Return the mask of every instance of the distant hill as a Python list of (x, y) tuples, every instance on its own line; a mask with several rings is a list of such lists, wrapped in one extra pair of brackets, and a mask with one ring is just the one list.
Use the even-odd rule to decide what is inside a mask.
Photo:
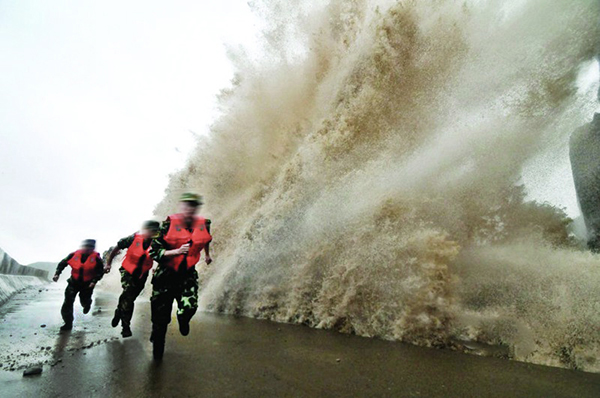
[(36, 263), (29, 264), (26, 266), (30, 267), (47, 271), (49, 272), (49, 275), (53, 275), (58, 263), (56, 262), (34, 262)]

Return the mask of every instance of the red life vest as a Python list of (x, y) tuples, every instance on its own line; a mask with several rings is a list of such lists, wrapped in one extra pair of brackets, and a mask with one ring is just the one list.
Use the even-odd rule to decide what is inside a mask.
[(163, 238), (167, 245), (168, 250), (177, 249), (186, 243), (190, 243), (190, 249), (187, 255), (179, 255), (165, 258), (161, 263), (177, 271), (185, 259), (188, 269), (192, 268), (199, 262), (202, 249), (213, 239), (206, 228), (205, 218), (199, 217), (194, 217), (194, 221), (190, 232), (186, 227), (185, 218), (180, 214), (169, 215), (170, 223), (169, 230)]
[(85, 262), (81, 262), (84, 251), (82, 250), (77, 250), (72, 257), (67, 263), (71, 266), (72, 270), (71, 274), (74, 279), (80, 281), (86, 282), (90, 282), (96, 275), (96, 271), (97, 261), (100, 257), (99, 253), (95, 252), (95, 251), (89, 254)]
[(142, 276), (152, 268), (153, 261), (149, 254), (150, 245), (144, 250), (144, 237), (140, 234), (136, 233), (133, 241), (127, 250), (125, 258), (121, 266), (129, 273), (133, 275), (137, 268), (141, 270), (139, 277), (142, 278)]

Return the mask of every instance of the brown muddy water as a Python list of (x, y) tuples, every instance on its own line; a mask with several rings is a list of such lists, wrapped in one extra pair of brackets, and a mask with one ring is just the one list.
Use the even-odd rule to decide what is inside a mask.
[(596, 0), (560, 1), (524, 0), (299, 0), (292, 2), (257, 0), (252, 5), (264, 25), (255, 52), (242, 50), (231, 53), (236, 77), (217, 99), (220, 113), (183, 168), (172, 176), (165, 198), (156, 208), (157, 220), (175, 212), (180, 193), (192, 191), (205, 195), (202, 215), (212, 220), (214, 263), (199, 268), (203, 284), (199, 301), (202, 309), (427, 346), (448, 346), (461, 341), (470, 346), (504, 346), (510, 358), (525, 362), (600, 373), (600, 257), (583, 250), (572, 233), (570, 218), (578, 215), (568, 155), (570, 133), (591, 120), (598, 107), (597, 53), (599, 32), (600, 3)]

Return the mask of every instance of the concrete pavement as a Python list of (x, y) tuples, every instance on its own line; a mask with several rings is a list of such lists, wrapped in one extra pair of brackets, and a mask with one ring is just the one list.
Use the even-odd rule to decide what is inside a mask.
[[(467, 355), (455, 352), (425, 348), (264, 321), (201, 313), (194, 318), (189, 337), (180, 336), (174, 322), (169, 330), (164, 361), (153, 363), (149, 338), (149, 303), (144, 297), (139, 300), (134, 317), (133, 338), (121, 339), (118, 330), (109, 326), (116, 299), (116, 294), (97, 291), (91, 314), (84, 316), (78, 304), (74, 331), (69, 334), (59, 334), (60, 318), (59, 311), (64, 285), (51, 284), (41, 289), (31, 289), (20, 294), (0, 309), (0, 385), (1, 397), (323, 397), (443, 397), (447, 396), (474, 397), (532, 397), (600, 397), (600, 375)], [(37, 363), (44, 363), (42, 375), (23, 378), (21, 369)]]

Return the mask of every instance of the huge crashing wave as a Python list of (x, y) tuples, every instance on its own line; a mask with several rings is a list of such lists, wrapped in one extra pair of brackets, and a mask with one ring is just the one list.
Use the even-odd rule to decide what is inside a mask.
[(184, 169), (173, 175), (165, 197), (155, 211), (161, 217), (174, 210), (179, 192), (191, 190), (204, 194), (208, 206), (202, 212), (213, 220), (215, 263), (201, 268), (201, 308), (208, 310), (294, 323), (422, 345), (463, 349), (477, 343), (506, 348), (503, 355), (517, 360), (600, 372), (600, 258), (580, 249), (569, 232), (570, 221), (561, 209), (527, 200), (521, 178), (524, 168), (540, 159), (553, 159), (552, 152), (565, 145), (572, 130), (590, 120), (596, 106), (592, 89), (584, 92), (577, 87), (578, 68), (593, 57), (597, 39), (600, 1), (486, 0), (453, 1), (439, 0), (371, 1), (366, 0), (294, 1), (283, 2), (264, 0), (250, 3), (265, 24), (259, 54), (230, 48), (237, 75), (218, 98), (220, 113), (208, 136), (202, 137)]

